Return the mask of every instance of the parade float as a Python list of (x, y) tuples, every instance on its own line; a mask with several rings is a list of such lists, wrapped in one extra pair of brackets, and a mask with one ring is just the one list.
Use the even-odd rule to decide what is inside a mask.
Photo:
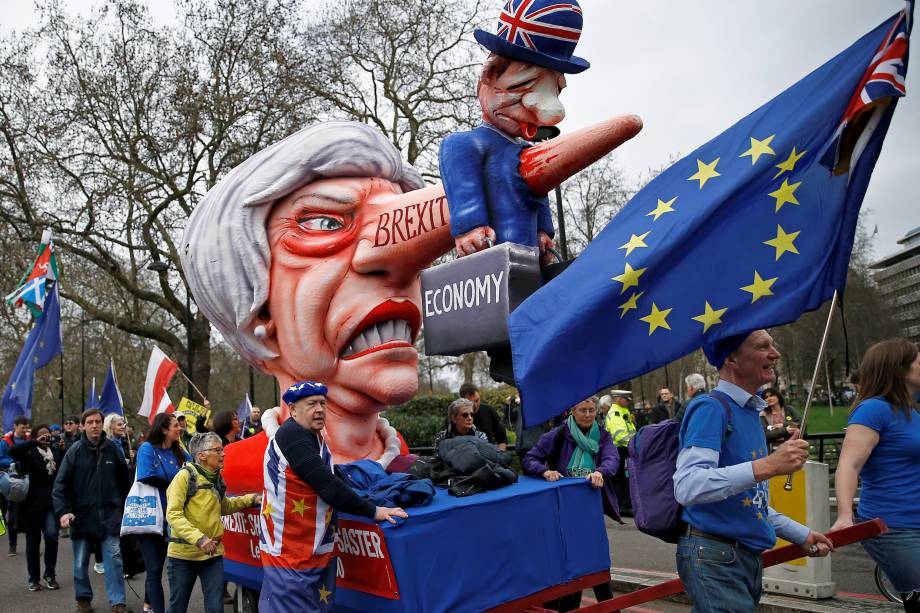
[[(513, 382), (508, 323), (511, 312), (550, 278), (542, 267), (553, 261), (553, 228), (546, 193), (637, 134), (642, 122), (633, 114), (619, 117), (533, 145), (538, 128), (557, 124), (565, 115), (559, 97), (567, 76), (589, 68), (586, 61), (574, 55), (583, 19), (578, 3), (554, 4), (545, 0), (512, 0), (504, 6), (495, 33), (478, 30), (475, 37), (490, 53), (483, 67), (478, 94), (484, 117), (481, 127), (445, 138), (440, 154), (443, 184), (427, 185), (386, 138), (373, 127), (353, 122), (330, 122), (308, 127), (253, 155), (222, 178), (193, 211), (182, 242), (182, 264), (197, 304), (223, 337), (249, 364), (276, 378), (281, 390), (302, 379), (321, 381), (328, 386), (327, 420), (323, 436), (336, 464), (371, 458), (385, 467), (398, 466), (409, 450), (380, 412), (413, 397), (418, 390), (416, 338), (424, 320), (427, 351), (447, 356), (488, 349), (493, 357), (493, 377)], [(410, 518), (396, 526), (348, 516), (337, 518), (335, 610), (345, 611), (444, 611), (523, 610), (609, 579), (610, 558), (599, 493), (578, 479), (550, 483), (526, 477), (510, 487), (459, 499), (440, 489), (430, 505), (409, 510)], [(252, 610), (261, 582), (260, 546), (266, 544), (266, 510), (252, 509), (224, 517), (227, 580), (238, 585), (237, 609)], [(264, 491), (263, 465), (268, 438), (287, 413), (284, 405), (262, 417), (266, 432), (227, 446), (224, 476), (231, 493)], [(596, 605), (598, 611), (628, 606), (680, 591), (679, 581), (643, 594)], [(885, 529), (881, 524), (865, 525), (860, 533), (838, 535), (840, 543)], [(459, 259), (427, 271), (434, 260), (455, 249)], [(802, 555), (786, 547), (773, 555), (773, 561)], [(291, 507), (284, 512), (302, 514), (311, 510)], [(540, 409), (560, 413), (563, 406)]]

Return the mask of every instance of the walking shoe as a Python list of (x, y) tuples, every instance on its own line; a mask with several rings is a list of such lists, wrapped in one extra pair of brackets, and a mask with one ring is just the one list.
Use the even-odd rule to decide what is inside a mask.
[(7, 555), (9, 557), (14, 557), (18, 555), (16, 548), (10, 548)]
[(28, 589), (30, 592), (34, 592), (41, 591), (41, 585), (37, 582), (33, 581), (28, 583)]
[(96, 562), (98, 563), (95, 563), (93, 568), (95, 573), (100, 574), (104, 574), (105, 570), (104, 569), (104, 564), (102, 563)]
[(87, 599), (77, 599), (77, 613), (92, 613), (94, 610), (91, 601)]
[(132, 611), (127, 608), (126, 604), (114, 604), (111, 609), (112, 613), (132, 613)]
[(43, 585), (46, 589), (51, 590), (56, 590), (61, 589), (59, 585), (56, 581), (54, 577), (45, 577), (43, 581)]

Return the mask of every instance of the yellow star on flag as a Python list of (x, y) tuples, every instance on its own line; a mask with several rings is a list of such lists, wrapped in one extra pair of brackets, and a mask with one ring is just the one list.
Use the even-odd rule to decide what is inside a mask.
[(698, 171), (686, 180), (698, 180), (700, 189), (702, 189), (706, 182), (710, 179), (721, 175), (715, 169), (721, 158), (717, 158), (708, 164), (704, 164), (701, 160), (697, 159)]
[(645, 215), (654, 217), (653, 222), (658, 220), (659, 217), (664, 214), (670, 212), (676, 212), (672, 206), (675, 201), (676, 201), (677, 197), (675, 197), (666, 202), (660, 199), (657, 199), (657, 205), (655, 209)]
[(760, 512), (758, 512), (757, 515), (757, 519), (759, 520), (763, 519), (763, 514)]
[(800, 233), (800, 231), (790, 233), (786, 233), (780, 225), (777, 225), (777, 234), (775, 238), (765, 241), (764, 244), (775, 248), (775, 259), (778, 261), (783, 254), (789, 252), (799, 255), (799, 252), (795, 246), (794, 241)]
[(637, 302), (638, 298), (642, 296), (645, 292), (638, 292), (640, 293), (635, 293), (625, 302), (618, 307), (621, 309), (621, 313), (620, 318), (622, 318), (629, 310), (633, 310), (637, 309)]
[(632, 234), (630, 240), (625, 244), (619, 247), (619, 249), (626, 249), (626, 256), (628, 257), (634, 249), (642, 247), (649, 247), (643, 240), (650, 234), (650, 230), (641, 235)]
[(793, 147), (792, 151), (787, 159), (775, 166), (780, 170), (774, 175), (774, 179), (778, 177), (785, 172), (792, 172), (797, 162), (806, 152), (797, 153), (795, 147)]
[(639, 278), (648, 269), (644, 268), (635, 270), (627, 263), (623, 274), (613, 277), (612, 280), (617, 281), (623, 284), (623, 288), (621, 290), (621, 294), (630, 287), (637, 287)]
[(273, 509), (270, 501), (265, 501), (263, 510), (262, 511), (262, 515), (266, 516), (266, 517), (270, 516), (273, 512)]
[(757, 458), (757, 454), (756, 450), (754, 451), (752, 451), (751, 454), (752, 459), (756, 459)]
[(329, 596), (333, 593), (327, 589), (325, 585), (321, 585), (318, 591), (319, 598), (321, 602), (325, 604), (329, 604)]
[(775, 198), (776, 200), (775, 212), (779, 212), (784, 204), (789, 203), (797, 205), (800, 205), (794, 194), (795, 190), (801, 185), (801, 181), (790, 185), (787, 179), (784, 179), (783, 184), (776, 190), (768, 194), (771, 197)]
[(761, 140), (759, 140), (753, 137), (750, 137), (751, 147), (740, 156), (739, 157), (751, 156), (752, 166), (755, 165), (761, 155), (767, 154), (771, 155), (775, 155), (775, 151), (769, 146), (775, 135), (775, 134)]
[(713, 309), (710, 304), (706, 300), (704, 309), (704, 313), (691, 318), (697, 321), (704, 325), (703, 333), (706, 333), (711, 326), (722, 323), (721, 317), (727, 310), (727, 308), (717, 309)]
[(761, 298), (761, 297), (774, 295), (771, 288), (778, 278), (776, 277), (766, 280), (762, 279), (756, 270), (754, 273), (754, 279), (753, 284), (739, 288), (752, 294), (752, 304)]
[(671, 329), (666, 319), (672, 310), (672, 308), (661, 310), (658, 309), (657, 305), (653, 302), (650, 313), (646, 316), (639, 319), (649, 324), (649, 337), (657, 328)]
[(305, 510), (311, 507), (305, 505), (305, 501), (304, 497), (299, 499), (294, 499), (292, 511), (294, 513), (298, 513), (302, 517), (304, 517)]
[(744, 506), (746, 507), (751, 506), (752, 502), (752, 499), (748, 497), (745, 497), (742, 501)]

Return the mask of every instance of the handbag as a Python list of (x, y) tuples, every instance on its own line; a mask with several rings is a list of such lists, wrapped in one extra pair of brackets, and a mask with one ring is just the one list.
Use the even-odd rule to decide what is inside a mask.
[(121, 536), (133, 534), (154, 534), (163, 535), (164, 514), (158, 488), (136, 480), (130, 490), (125, 503), (120, 533)]
[(26, 499), (29, 490), (30, 482), (28, 475), (22, 476), (15, 474), (12, 472), (0, 471), (0, 495), (2, 495), (11, 502), (16, 503), (22, 502)]

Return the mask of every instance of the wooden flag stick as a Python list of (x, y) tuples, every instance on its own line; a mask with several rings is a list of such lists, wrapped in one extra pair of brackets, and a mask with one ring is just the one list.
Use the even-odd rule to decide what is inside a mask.
[(204, 401), (208, 401), (206, 397), (200, 390), (182, 370), (177, 367), (177, 371), (189, 384), (199, 395)]

